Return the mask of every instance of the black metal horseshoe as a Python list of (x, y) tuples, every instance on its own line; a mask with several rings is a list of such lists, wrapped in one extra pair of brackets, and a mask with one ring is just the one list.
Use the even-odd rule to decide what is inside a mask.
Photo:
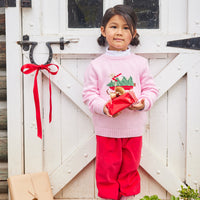
[[(38, 43), (36, 42), (29, 41), (29, 37), (28, 35), (24, 35), (23, 37), (23, 41), (17, 41), (17, 45), (18, 44), (22, 46), (24, 51), (28, 51), (29, 50), (29, 46), (31, 46), (29, 54), (30, 61), (33, 65), (34, 64), (38, 65), (35, 61), (33, 57), (33, 54), (34, 50)], [(64, 50), (64, 44), (75, 43), (76, 43), (80, 40), (78, 39), (70, 39), (66, 41), (65, 42), (63, 36), (62, 38), (61, 36), (60, 41), (56, 41), (46, 42), (46, 45), (49, 51), (49, 56), (45, 64), (43, 65), (49, 64), (51, 63), (53, 56), (53, 52), (51, 46), (51, 44), (59, 44), (60, 46), (60, 50)]]
[[(39, 65), (35, 62), (35, 61), (33, 57), (33, 54), (34, 50), (38, 43), (37, 42), (33, 42), (29, 41), (26, 39), (27, 40), (19, 41), (16, 43), (22, 46), (24, 51), (28, 51), (29, 50), (29, 46), (31, 46), (29, 53), (30, 62), (33, 64)], [(43, 65), (49, 64), (51, 63), (53, 56), (53, 52), (51, 46), (51, 44), (55, 43), (53, 42), (46, 42), (46, 45), (49, 51), (49, 56), (45, 64)], [(62, 45), (63, 50), (64, 48), (64, 42), (63, 40), (63, 44), (59, 44)]]
[[(31, 47), (29, 54), (29, 57), (32, 64), (34, 64), (38, 65), (35, 61), (33, 57), (33, 53), (35, 48), (37, 44), (37, 42), (32, 42)], [(51, 63), (53, 56), (53, 52), (51, 46), (52, 45), (48, 42), (46, 42), (46, 46), (48, 47), (49, 52), (49, 56), (46, 62), (45, 64), (44, 62), (44, 65), (49, 64)]]

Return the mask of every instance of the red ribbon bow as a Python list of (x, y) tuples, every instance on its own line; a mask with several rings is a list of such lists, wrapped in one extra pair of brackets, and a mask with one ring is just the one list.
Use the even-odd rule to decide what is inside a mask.
[(113, 80), (116, 82), (117, 82), (117, 79), (115, 79), (123, 73), (121, 73), (119, 74), (114, 76), (112, 79)]
[[(50, 74), (55, 75), (56, 75), (59, 69), (59, 67), (55, 64), (38, 65), (34, 64), (26, 64), (21, 67), (21, 72), (25, 74), (29, 74), (35, 71), (36, 71), (34, 79), (33, 93), (34, 97), (35, 106), (36, 112), (37, 130), (37, 136), (42, 139), (42, 128), (40, 112), (40, 108), (39, 95), (38, 90), (37, 77), (39, 70), (47, 70), (49, 73), (49, 84), (50, 102), (49, 120), (49, 124), (52, 120), (52, 107), (51, 90), (51, 85)], [(55, 71), (50, 71), (52, 70), (48, 67), (52, 65), (56, 66), (57, 70)]]

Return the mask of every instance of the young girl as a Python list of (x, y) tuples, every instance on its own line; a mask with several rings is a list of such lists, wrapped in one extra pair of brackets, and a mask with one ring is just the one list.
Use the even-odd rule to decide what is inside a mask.
[[(123, 200), (130, 199), (140, 192), (140, 177), (138, 171), (141, 156), (142, 140), (142, 136), (146, 119), (146, 113), (152, 106), (157, 97), (158, 91), (149, 72), (148, 61), (143, 57), (133, 54), (130, 49), (129, 44), (137, 46), (139, 44), (138, 35), (136, 29), (136, 16), (132, 8), (124, 5), (118, 5), (107, 10), (102, 20), (101, 35), (98, 39), (98, 44), (104, 46), (108, 42), (108, 46), (105, 53), (92, 61), (85, 74), (83, 94), (83, 100), (88, 106), (93, 115), (93, 120), (96, 136), (97, 145), (96, 156), (96, 180), (98, 191), (98, 196), (105, 199)], [(107, 91), (112, 91), (115, 84), (122, 87), (127, 90), (133, 89), (138, 100), (138, 103), (132, 105), (113, 116), (112, 117), (105, 105), (111, 99)]]

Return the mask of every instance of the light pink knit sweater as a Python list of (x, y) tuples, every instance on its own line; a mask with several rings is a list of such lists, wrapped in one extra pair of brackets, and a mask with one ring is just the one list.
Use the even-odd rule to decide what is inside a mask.
[[(83, 94), (83, 102), (88, 105), (89, 108), (93, 115), (93, 122), (95, 130), (96, 135), (115, 138), (137, 137), (143, 135), (144, 128), (146, 121), (146, 111), (150, 109), (155, 101), (157, 97), (158, 93), (151, 75), (149, 72), (148, 61), (144, 58), (140, 56), (133, 54), (122, 56), (112, 56), (105, 53), (92, 61), (87, 69), (85, 73), (84, 85)], [(132, 77), (133, 82), (137, 85), (133, 89), (136, 95), (139, 100), (145, 99), (145, 109), (142, 111), (134, 111), (127, 108), (122, 111), (118, 117), (113, 118), (106, 116), (103, 112), (103, 108), (109, 99), (110, 101), (110, 97), (106, 92), (109, 87), (107, 84), (111, 81), (113, 76), (121, 73), (121, 77), (127, 78)]]

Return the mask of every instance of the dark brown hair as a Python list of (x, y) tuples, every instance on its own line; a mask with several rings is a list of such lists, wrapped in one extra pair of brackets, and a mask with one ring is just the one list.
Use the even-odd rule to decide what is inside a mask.
[[(101, 24), (105, 29), (106, 27), (106, 26), (109, 21), (113, 16), (118, 15), (122, 16), (125, 19), (130, 30), (132, 35), (133, 36), (136, 30), (137, 21), (137, 17), (134, 11), (130, 6), (124, 5), (117, 5), (112, 8), (107, 9), (103, 17)], [(135, 36), (130, 43), (131, 45), (136, 46), (139, 44), (139, 35), (137, 32)], [(106, 39), (101, 33), (101, 35), (97, 40), (98, 44), (101, 46), (105, 46), (106, 40)]]

